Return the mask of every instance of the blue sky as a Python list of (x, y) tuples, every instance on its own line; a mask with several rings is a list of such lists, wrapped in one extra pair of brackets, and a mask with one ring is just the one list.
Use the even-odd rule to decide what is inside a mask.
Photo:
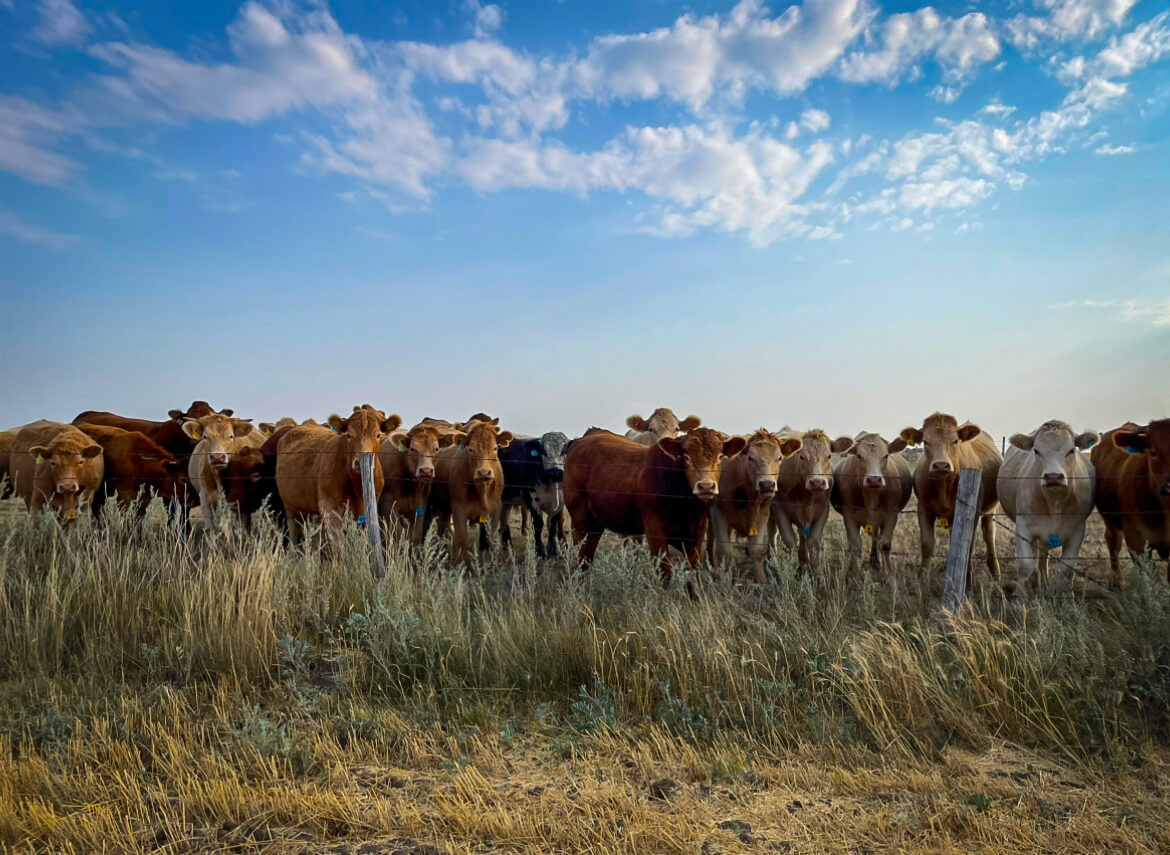
[(419, 2), (73, 3), (68, 0), (0, 0), (0, 423), (5, 426), (97, 408), (156, 418), (199, 397), (256, 418), (323, 416), (367, 400), (412, 419), (489, 411), (520, 432), (620, 425), (626, 415), (665, 405), (737, 432), (763, 424), (893, 432), (939, 408), (1003, 434), (1062, 417), (1081, 429), (1170, 416), (1170, 9), (1150, 0), (1039, 0), (923, 6), (855, 0), (670, 4)]

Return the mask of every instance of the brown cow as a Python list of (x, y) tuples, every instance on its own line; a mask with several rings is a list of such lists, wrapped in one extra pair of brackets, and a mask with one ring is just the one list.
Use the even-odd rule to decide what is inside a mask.
[(14, 492), (12, 480), (13, 476), (10, 468), (11, 462), (11, 450), (18, 434), (27, 424), (0, 431), (0, 499), (9, 498)]
[(861, 530), (871, 536), (870, 564), (888, 575), (891, 571), (891, 556), (893, 539), (900, 513), (907, 505), (913, 493), (913, 479), (910, 467), (901, 453), (907, 445), (901, 436), (888, 443), (877, 433), (861, 433), (856, 438), (850, 453), (839, 459), (833, 469), (834, 478), (830, 498), (832, 506), (842, 515), (849, 544), (851, 569), (859, 563), (862, 550)]
[(223, 478), (225, 500), (239, 516), (245, 528), (251, 530), (252, 515), (267, 505), (281, 528), (288, 530), (284, 507), (276, 490), (276, 468), (277, 450), (281, 439), (294, 426), (286, 426), (277, 430), (258, 448), (247, 445), (237, 450), (231, 457)]
[(670, 408), (656, 408), (648, 419), (644, 419), (638, 415), (631, 415), (626, 422), (630, 429), (624, 436), (643, 446), (651, 446), (663, 437), (674, 438), (681, 432), (688, 432), (700, 426), (702, 421), (692, 414), (680, 421)]
[(260, 422), (256, 427), (265, 437), (270, 438), (278, 431), (284, 428), (296, 427), (300, 424), (297, 420), (291, 417), (282, 417), (274, 423), (270, 422)]
[[(385, 435), (401, 425), (401, 416), (380, 417), (380, 412), (371, 408), (357, 406), (347, 419), (335, 414), (328, 417), (329, 428), (316, 425), (304, 425), (292, 428), (281, 437), (277, 446), (276, 479), (278, 493), (287, 513), (290, 537), (294, 544), (302, 539), (304, 519), (319, 515), (334, 531), (340, 526), (342, 514), (353, 514), (360, 522), (375, 511), (365, 507), (360, 468), (360, 454), (367, 452), (378, 452)], [(384, 483), (381, 465), (375, 455), (373, 469), (376, 497), (381, 493)]]
[(468, 560), (469, 523), (478, 523), (480, 527), (479, 545), (481, 553), (489, 547), (488, 525), (493, 531), (498, 527), (504, 482), (497, 450), (508, 446), (514, 436), (509, 431), (498, 431), (495, 421), (471, 420), (452, 436), (456, 443), (439, 449), (435, 454), (435, 470), (423, 535), (432, 518), (437, 520), (439, 532), (445, 534), (449, 523), (454, 522), (454, 546), (452, 557), (454, 564)]
[(771, 505), (768, 541), (773, 544), (777, 530), (783, 543), (789, 549), (797, 548), (799, 562), (803, 567), (818, 562), (823, 532), (829, 516), (832, 483), (831, 454), (848, 452), (854, 441), (847, 436), (831, 440), (822, 430), (816, 429), (799, 434), (786, 427), (779, 432), (780, 437), (799, 436), (803, 443), (798, 452), (782, 461), (777, 494)]
[(113, 496), (121, 507), (134, 509), (139, 517), (145, 516), (152, 498), (155, 493), (167, 504), (174, 502), (191, 503), (198, 498), (190, 487), (186, 464), (141, 433), (108, 426), (83, 424), (78, 428), (102, 447), (104, 470), (102, 486), (94, 495), (92, 505), (94, 516), (99, 516), (107, 498)]
[(379, 502), (379, 517), (391, 528), (395, 522), (401, 523), (410, 533), (410, 541), (415, 544), (421, 543), (425, 533), (424, 519), (435, 474), (435, 458), (440, 448), (450, 446), (457, 437), (451, 429), (439, 428), (432, 424), (419, 424), (406, 431), (397, 431), (383, 442), (379, 454), (385, 484)]
[[(936, 412), (925, 419), (922, 429), (907, 427), (899, 434), (908, 444), (923, 443), (924, 451), (916, 466), (914, 480), (921, 545), (921, 569), (925, 574), (929, 569), (935, 546), (935, 521), (941, 519), (948, 528), (953, 524), (959, 475), (963, 468), (975, 468), (981, 470), (981, 490), (979, 504), (980, 522), (986, 549), (988, 571), (998, 580), (999, 564), (995, 549), (995, 521), (993, 516), (998, 500), (996, 483), (1002, 457), (992, 437), (977, 426), (968, 422), (960, 426), (954, 416)], [(968, 583), (973, 584), (973, 573), (968, 575)]]
[(40, 512), (47, 504), (62, 515), (67, 523), (75, 522), (80, 501), (91, 501), (94, 493), (101, 485), (103, 473), (102, 448), (75, 426), (49, 421), (37, 421), (23, 427), (13, 441), (9, 464), (15, 494), (24, 500), (29, 512)]
[(259, 448), (267, 438), (253, 428), (250, 421), (232, 418), (219, 414), (210, 414), (197, 419), (188, 420), (183, 423), (182, 430), (191, 438), (197, 441), (189, 462), (188, 473), (192, 487), (197, 493), (205, 527), (209, 524), (223, 493), (222, 477), (234, 452), (245, 447)]
[(747, 445), (744, 451), (724, 464), (719, 481), (719, 494), (710, 506), (710, 529), (707, 539), (709, 561), (715, 565), (722, 565), (731, 555), (731, 535), (733, 531), (742, 538), (746, 538), (748, 556), (751, 561), (756, 583), (763, 584), (766, 580), (764, 569), (767, 551), (766, 530), (771, 503), (776, 493), (782, 460), (800, 450), (803, 440), (792, 437), (782, 439), (763, 428), (746, 438)]
[(697, 565), (708, 522), (708, 505), (718, 494), (723, 459), (739, 454), (748, 444), (741, 436), (724, 440), (717, 432), (699, 427), (680, 437), (665, 437), (649, 447), (606, 431), (590, 432), (572, 443), (565, 460), (565, 503), (571, 517), (574, 545), (585, 541), (579, 553), (584, 564), (591, 562), (605, 530), (627, 536), (645, 535), (651, 554), (658, 558), (664, 586), (669, 586), (672, 570), (669, 547), (673, 546), (683, 552), (692, 568)]
[(1106, 539), (1114, 586), (1121, 587), (1120, 552), (1123, 540), (1133, 556), (1141, 555), (1148, 547), (1167, 563), (1167, 578), (1170, 583), (1170, 419), (1154, 420), (1144, 427), (1131, 422), (1106, 433), (1089, 455), (1096, 470), (1096, 505), (1106, 525)]

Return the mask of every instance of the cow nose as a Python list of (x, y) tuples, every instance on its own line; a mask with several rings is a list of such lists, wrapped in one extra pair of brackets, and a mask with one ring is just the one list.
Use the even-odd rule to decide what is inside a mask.
[(1044, 486), (1064, 486), (1067, 482), (1067, 478), (1063, 472), (1049, 473), (1047, 472), (1043, 474), (1043, 482)]
[(56, 489), (58, 493), (75, 493), (79, 491), (79, 486), (76, 480), (69, 480), (67, 481), (62, 481), (58, 483)]
[(934, 461), (931, 465), (931, 471), (938, 472), (949, 472), (953, 470), (952, 464), (948, 461), (942, 460), (940, 461)]
[(416, 477), (422, 479), (432, 478), (434, 475), (434, 468), (431, 466), (419, 466), (416, 471)]
[(545, 470), (545, 479), (550, 483), (561, 483), (564, 479), (564, 470), (559, 468)]
[(701, 496), (713, 496), (717, 494), (718, 488), (717, 482), (713, 480), (701, 480), (696, 482), (694, 489), (695, 494)]
[(763, 493), (774, 493), (776, 490), (776, 481), (769, 479), (761, 479), (758, 483), (758, 489)]
[(224, 453), (213, 453), (209, 455), (209, 462), (214, 467), (222, 467), (227, 465), (227, 455)]
[(828, 489), (828, 481), (823, 477), (813, 477), (808, 480), (808, 489), (815, 491), (820, 491)]
[(885, 486), (885, 480), (883, 476), (871, 476), (873, 475), (865, 477), (864, 486), (871, 488), (880, 488)]
[(352, 470), (356, 471), (360, 471), (361, 465), (360, 458), (356, 457), (352, 460), (351, 466)]
[(494, 477), (493, 471), (489, 468), (478, 468), (475, 473), (475, 479), (478, 481), (491, 481)]

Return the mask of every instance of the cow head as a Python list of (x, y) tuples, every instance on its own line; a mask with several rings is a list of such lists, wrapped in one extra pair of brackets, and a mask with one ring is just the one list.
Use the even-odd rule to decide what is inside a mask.
[(831, 454), (836, 453), (843, 453), (852, 449), (853, 441), (850, 437), (842, 437), (832, 440), (821, 430), (814, 429), (803, 434), (801, 447), (786, 464), (784, 472), (787, 484), (799, 483), (810, 492), (828, 491), (831, 483)]
[(420, 424), (412, 428), (409, 432), (397, 431), (390, 436), (390, 441), (398, 451), (406, 456), (407, 468), (416, 480), (424, 481), (433, 479), (435, 472), (435, 456), (439, 448), (451, 445), (455, 439), (455, 434), (448, 431), (442, 432), (432, 425)]
[(225, 480), (227, 484), (227, 499), (233, 503), (238, 503), (245, 500), (251, 491), (253, 485), (257, 484), (263, 479), (264, 457), (260, 449), (248, 446), (241, 449), (233, 455), (228, 468), (228, 473)]
[(163, 461), (162, 465), (163, 475), (158, 487), (158, 495), (168, 504), (174, 501), (186, 503), (192, 500), (193, 496), (190, 486), (188, 467), (185, 461), (171, 459)]
[(864, 474), (861, 479), (863, 488), (874, 489), (882, 489), (888, 484), (885, 473), (890, 454), (895, 454), (905, 449), (907, 442), (900, 436), (888, 443), (877, 433), (864, 433), (857, 437), (850, 453), (856, 456), (864, 465)]
[[(182, 422), (189, 420), (196, 420), (208, 415), (216, 414), (217, 413), (206, 401), (195, 401), (185, 410), (173, 409), (168, 412), (170, 419), (175, 421)], [(235, 412), (231, 409), (224, 409), (218, 414), (230, 417)]]
[(674, 437), (681, 432), (690, 432), (701, 425), (701, 421), (698, 417), (691, 415), (680, 421), (670, 408), (659, 408), (654, 410), (649, 419), (644, 419), (638, 415), (631, 415), (626, 422), (628, 427), (640, 432), (653, 434), (658, 437)]
[(214, 469), (221, 471), (227, 467), (230, 460), (235, 438), (247, 435), (253, 429), (249, 420), (236, 419), (220, 414), (210, 414), (197, 419), (185, 421), (182, 427), (184, 433), (195, 442), (202, 444), (201, 453), (206, 455), (208, 464)]
[(37, 462), (38, 471), (43, 467), (47, 467), (50, 474), (53, 491), (59, 498), (61, 509), (70, 515), (76, 511), (83, 481), (96, 461), (102, 454), (102, 447), (88, 439), (69, 436), (57, 436), (47, 446), (33, 446), (28, 450)]
[(1040, 485), (1047, 489), (1063, 489), (1069, 487), (1068, 480), (1077, 452), (1091, 447), (1099, 438), (1098, 434), (1091, 432), (1075, 434), (1069, 425), (1061, 421), (1052, 420), (1045, 423), (1032, 434), (1014, 434), (1009, 441), (1012, 446), (1026, 452), (1030, 451), (1041, 464)]
[(672, 458), (681, 461), (687, 481), (693, 495), (705, 502), (714, 499), (718, 494), (718, 485), (723, 460), (737, 456), (747, 445), (747, 440), (741, 437), (724, 438), (716, 431), (706, 428), (696, 428), (681, 437), (664, 437), (658, 440), (657, 447)]
[(490, 421), (473, 420), (463, 425), (463, 429), (452, 434), (455, 441), (466, 451), (474, 465), (473, 480), (477, 483), (489, 483), (495, 479), (495, 470), (498, 465), (498, 450), (509, 446), (514, 437), (510, 431), (500, 432), (494, 420)]
[(327, 421), (330, 428), (345, 440), (344, 450), (350, 471), (360, 472), (361, 453), (380, 451), (382, 439), (401, 425), (401, 417), (395, 414), (387, 417), (383, 412), (368, 405), (355, 406), (353, 413), (346, 419), (337, 414), (330, 415)]
[(283, 417), (275, 423), (265, 422), (259, 423), (258, 428), (264, 436), (270, 437), (275, 433), (285, 427), (294, 427), (298, 425), (297, 421), (290, 417)]
[(906, 427), (899, 436), (909, 444), (922, 443), (924, 447), (923, 460), (922, 464), (929, 477), (944, 478), (957, 475), (959, 466), (959, 451), (960, 443), (972, 441), (980, 435), (981, 429), (976, 425), (969, 423), (960, 426), (954, 416), (938, 413), (934, 413), (926, 419), (921, 429)]
[(1145, 454), (1151, 487), (1163, 499), (1170, 498), (1170, 418), (1150, 422), (1146, 427), (1124, 428), (1113, 433), (1112, 438), (1115, 445), (1128, 453)]
[(748, 472), (748, 477), (759, 495), (764, 498), (770, 498), (776, 494), (781, 463), (784, 458), (789, 457), (799, 451), (803, 444), (800, 438), (792, 437), (782, 438), (768, 431), (763, 427), (747, 438), (747, 445), (740, 459), (745, 462)]
[(562, 432), (547, 432), (540, 437), (538, 451), (539, 458), (543, 469), (540, 480), (545, 483), (559, 483), (564, 481), (564, 475), (565, 457), (569, 443), (569, 438)]

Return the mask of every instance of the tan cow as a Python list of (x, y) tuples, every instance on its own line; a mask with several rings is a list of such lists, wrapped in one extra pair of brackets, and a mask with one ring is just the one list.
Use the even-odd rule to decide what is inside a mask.
[(1005, 588), (1023, 593), (1025, 583), (1031, 580), (1033, 588), (1046, 573), (1050, 552), (1061, 548), (1061, 564), (1070, 576), (1075, 569), (1088, 518), (1094, 506), (1095, 492), (1095, 469), (1085, 454), (1080, 454), (1099, 440), (1096, 432), (1076, 433), (1063, 421), (1048, 421), (1030, 434), (1013, 434), (997, 478), (997, 495), (1003, 510), (1016, 524), (1015, 548), (1018, 576), (1015, 586), (1005, 583)]
[(188, 475), (192, 488), (197, 492), (204, 526), (209, 525), (224, 490), (222, 481), (233, 453), (244, 447), (259, 448), (265, 440), (264, 435), (254, 429), (249, 420), (233, 418), (220, 414), (215, 413), (185, 421), (182, 426), (183, 432), (196, 442), (188, 466)]
[[(996, 481), (1002, 461), (1002, 457), (992, 437), (977, 426), (968, 422), (960, 426), (954, 416), (936, 412), (925, 419), (922, 428), (906, 427), (899, 435), (909, 444), (923, 443), (924, 449), (915, 469), (915, 492), (918, 502), (917, 511), (920, 530), (921, 566), (923, 573), (928, 572), (934, 551), (936, 520), (942, 520), (947, 528), (953, 525), (959, 476), (963, 468), (975, 468), (981, 470), (981, 488), (979, 506), (980, 522), (986, 549), (988, 571), (997, 579), (999, 575), (999, 564), (995, 549), (995, 522), (993, 514), (998, 503)], [(973, 582), (973, 573), (968, 576), (969, 584)]]
[(767, 551), (767, 525), (772, 500), (776, 494), (782, 460), (800, 450), (803, 441), (797, 437), (781, 438), (761, 427), (753, 434), (743, 437), (747, 443), (746, 449), (724, 463), (720, 472), (718, 494), (710, 504), (710, 517), (707, 538), (709, 562), (717, 566), (725, 564), (731, 557), (731, 532), (745, 539), (756, 583), (765, 584), (765, 562)]
[(63, 516), (68, 525), (77, 519), (79, 503), (89, 502), (102, 482), (104, 467), (101, 446), (75, 426), (49, 421), (37, 421), (23, 427), (13, 440), (9, 466), (15, 494), (24, 501), (30, 513), (40, 512), (47, 504)]
[(435, 473), (435, 458), (440, 449), (451, 445), (456, 439), (456, 434), (450, 428), (440, 428), (430, 424), (417, 424), (408, 431), (397, 431), (382, 443), (379, 456), (384, 478), (384, 487), (379, 502), (379, 517), (392, 529), (396, 523), (406, 528), (414, 545), (421, 543), (425, 534), (424, 521)]
[(861, 531), (872, 536), (869, 563), (888, 575), (891, 570), (892, 542), (899, 517), (913, 494), (913, 478), (910, 467), (901, 453), (907, 444), (900, 436), (888, 444), (879, 434), (863, 432), (856, 437), (851, 451), (837, 460), (833, 468), (834, 481), (830, 497), (833, 507), (842, 515), (849, 544), (851, 569), (859, 564), (862, 550)]
[(441, 534), (445, 534), (450, 523), (454, 522), (454, 544), (452, 559), (455, 564), (468, 559), (469, 536), (468, 525), (478, 523), (480, 527), (479, 545), (481, 553), (489, 548), (489, 532), (498, 529), (504, 483), (498, 450), (509, 445), (513, 437), (512, 432), (500, 431), (493, 422), (473, 420), (463, 425), (464, 429), (453, 434), (455, 443), (439, 449), (435, 455), (435, 473), (424, 528), (433, 517)]
[(305, 519), (320, 516), (333, 531), (340, 527), (342, 514), (350, 514), (362, 521), (375, 510), (365, 507), (360, 467), (360, 455), (365, 452), (375, 452), (373, 471), (376, 497), (380, 495), (384, 483), (381, 465), (376, 455), (385, 436), (401, 424), (401, 416), (382, 417), (380, 411), (358, 405), (347, 419), (333, 413), (328, 420), (329, 428), (318, 425), (303, 425), (290, 429), (279, 441), (277, 448), (276, 475), (277, 490), (287, 513), (290, 538), (294, 544), (301, 540)]
[(682, 432), (688, 432), (700, 426), (702, 422), (698, 417), (691, 415), (680, 421), (670, 408), (659, 408), (654, 410), (648, 420), (636, 415), (629, 416), (626, 423), (630, 429), (624, 436), (644, 446), (654, 446), (661, 438), (675, 438)]
[(784, 438), (798, 436), (802, 442), (800, 449), (781, 463), (777, 494), (771, 505), (769, 520), (769, 543), (774, 543), (777, 530), (785, 547), (798, 550), (798, 560), (803, 567), (818, 562), (823, 532), (829, 516), (832, 483), (831, 454), (847, 452), (853, 445), (853, 439), (843, 436), (831, 441), (823, 430), (815, 429), (799, 434), (785, 428), (779, 435)]

